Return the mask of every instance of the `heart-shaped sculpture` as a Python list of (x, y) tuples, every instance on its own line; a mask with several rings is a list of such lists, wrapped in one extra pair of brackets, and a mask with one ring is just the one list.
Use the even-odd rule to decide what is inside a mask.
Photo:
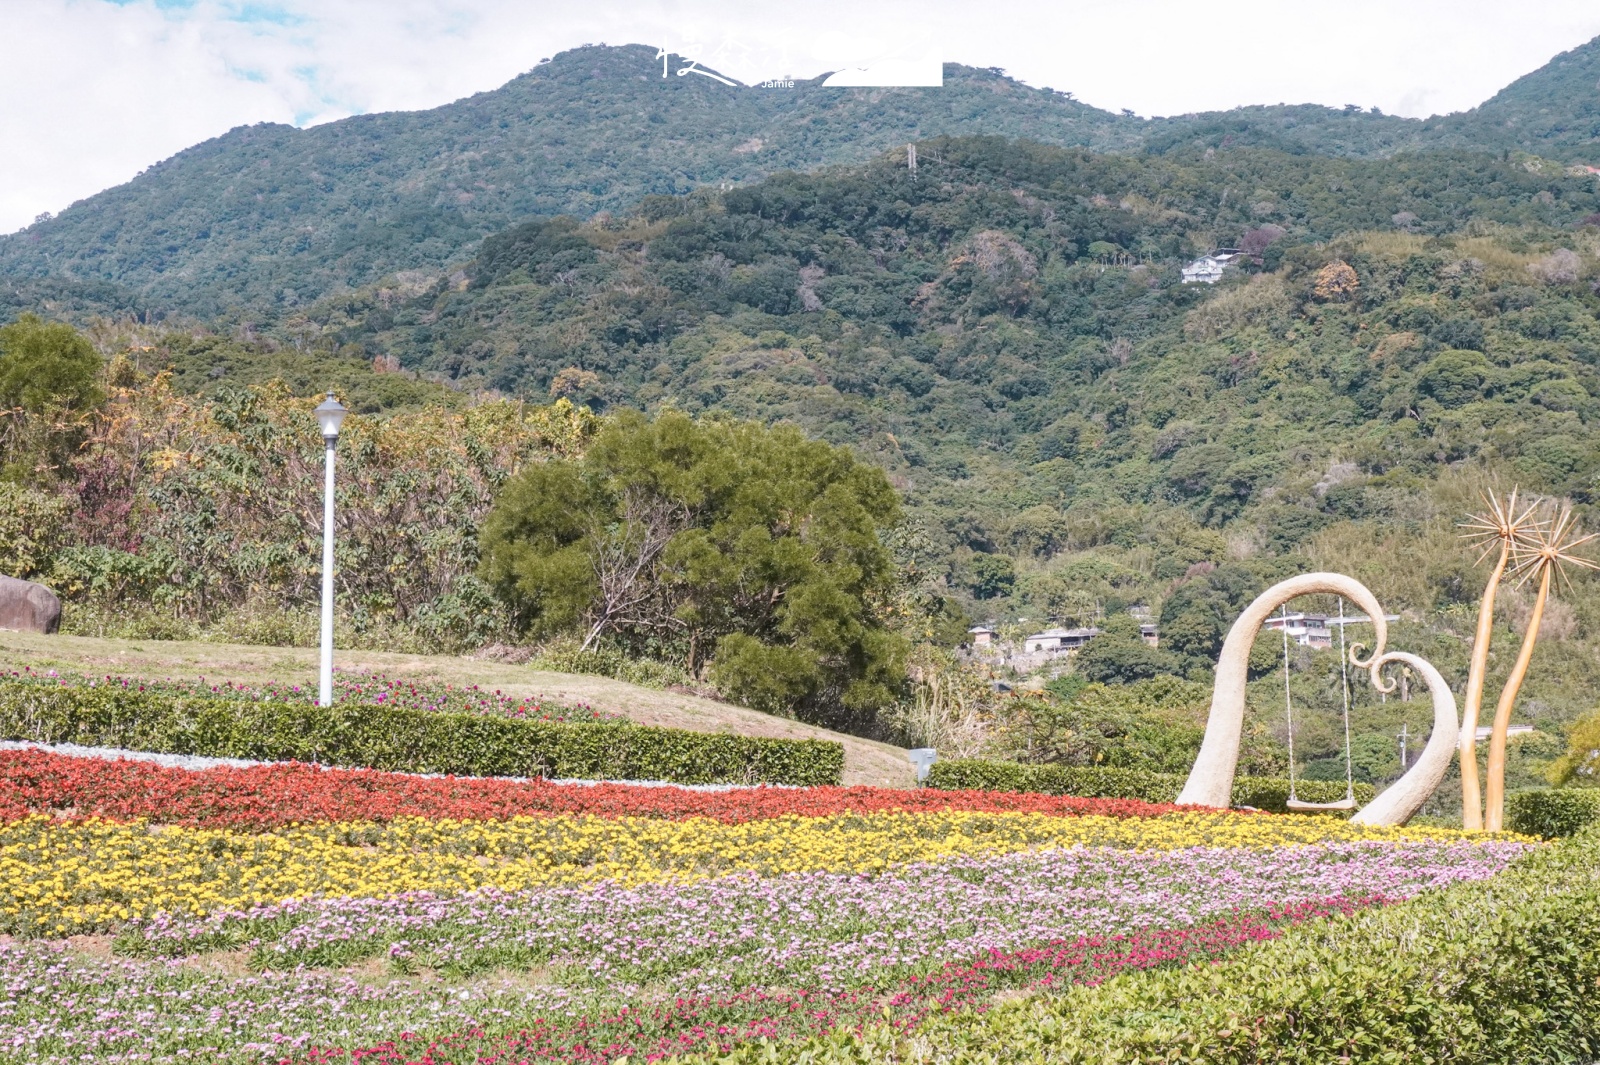
[(1382, 681), (1380, 669), (1393, 661), (1412, 668), (1428, 686), (1434, 705), (1434, 726), (1426, 747), (1410, 770), (1351, 818), (1355, 822), (1380, 825), (1402, 825), (1417, 813), (1442, 781), (1458, 744), (1460, 727), (1454, 696), (1438, 670), (1421, 657), (1403, 652), (1384, 652), (1388, 626), (1381, 606), (1372, 592), (1356, 579), (1337, 573), (1312, 573), (1290, 578), (1267, 589), (1246, 608), (1228, 632), (1217, 664), (1212, 701), (1201, 749), (1177, 803), (1226, 808), (1230, 803), (1242, 732), (1249, 653), (1265, 622), (1279, 606), (1298, 596), (1319, 593), (1337, 594), (1355, 603), (1370, 616), (1375, 632), (1373, 652), (1366, 660), (1361, 657), (1362, 644), (1350, 647), (1350, 663), (1369, 672), (1372, 684), (1381, 691), (1393, 690)]

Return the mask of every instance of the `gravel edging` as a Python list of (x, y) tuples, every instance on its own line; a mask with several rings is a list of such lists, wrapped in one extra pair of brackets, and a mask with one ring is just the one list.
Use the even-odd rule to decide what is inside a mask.
[[(125, 760), (146, 762), (170, 768), (198, 771), (219, 767), (244, 768), (271, 765), (311, 764), (320, 769), (349, 769), (353, 767), (330, 766), (317, 763), (297, 763), (150, 752), (110, 747), (84, 746), (70, 743), (53, 745), (29, 741), (0, 740), (0, 750), (39, 750), (60, 755), (110, 761)], [(627, 780), (598, 780), (563, 778), (548, 780), (552, 784), (582, 786), (617, 784), (642, 787), (677, 788), (688, 791), (719, 792), (755, 787), (786, 789), (799, 789), (796, 785), (770, 784), (748, 785), (726, 784), (681, 784), (659, 781)], [(474, 780), (494, 780), (524, 783), (545, 778), (460, 776), (455, 779)], [(413, 773), (385, 770), (381, 772), (419, 778), (437, 779), (448, 775), (436, 773)]]

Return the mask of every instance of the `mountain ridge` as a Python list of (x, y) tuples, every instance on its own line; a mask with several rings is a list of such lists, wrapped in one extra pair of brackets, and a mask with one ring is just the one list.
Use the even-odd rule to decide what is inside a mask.
[[(304, 130), (280, 124), (243, 125), (159, 162), (129, 182), (77, 202), (57, 216), (0, 239), (0, 279), (10, 280), (15, 304), (23, 282), (109, 283), (121, 289), (120, 301), (204, 316), (289, 314), (312, 301), (406, 270), (434, 270), (469, 257), (481, 238), (528, 218), (568, 214), (584, 217), (628, 207), (645, 196), (752, 182), (777, 172), (865, 161), (894, 145), (946, 135), (993, 134), (1103, 152), (1187, 153), (1260, 146), (1295, 154), (1382, 156), (1416, 150), (1542, 151), (1575, 161), (1600, 139), (1600, 95), (1583, 87), (1600, 69), (1600, 38), (1558, 56), (1469, 113), (1419, 120), (1316, 105), (1263, 105), (1155, 119), (1118, 115), (985, 69), (949, 64), (943, 89), (825, 89), (819, 76), (786, 89), (728, 88), (705, 78), (660, 78), (654, 49), (642, 45), (587, 46), (560, 54), (501, 86), (433, 109), (357, 116)], [(1560, 118), (1567, 99), (1575, 119)]]

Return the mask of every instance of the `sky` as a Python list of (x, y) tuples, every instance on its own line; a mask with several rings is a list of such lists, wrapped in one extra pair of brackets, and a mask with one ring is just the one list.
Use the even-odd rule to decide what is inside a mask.
[(0, 0), (0, 233), (14, 231), (97, 191), (127, 181), (150, 165), (238, 125), (267, 121), (308, 126), (360, 113), (433, 107), (502, 84), (558, 51), (588, 43), (649, 43), (749, 82), (853, 68), (911, 69), (931, 57), (1004, 70), (1030, 85), (1065, 90), (1095, 106), (1165, 116), (1256, 103), (1356, 104), (1412, 117), (1468, 109), (1559, 53), (1600, 35), (1600, 2), (1589, 0), (1349, 0), (1333, 5), (1290, 0), (913, 0), (705, 0), (49, 0)]

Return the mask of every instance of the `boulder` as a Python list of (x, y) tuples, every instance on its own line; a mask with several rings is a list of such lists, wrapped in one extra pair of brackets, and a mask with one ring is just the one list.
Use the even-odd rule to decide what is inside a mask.
[(61, 608), (60, 600), (51, 590), (39, 584), (0, 575), (0, 629), (53, 634), (59, 627)]

